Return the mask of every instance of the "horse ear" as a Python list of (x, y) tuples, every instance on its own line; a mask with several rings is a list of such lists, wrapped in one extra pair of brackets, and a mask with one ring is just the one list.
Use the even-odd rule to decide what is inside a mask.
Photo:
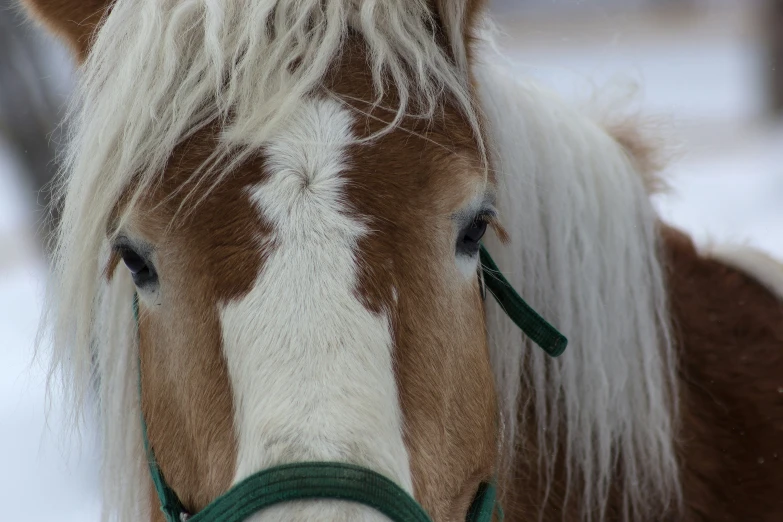
[(479, 29), (482, 15), (486, 7), (487, 0), (434, 0), (436, 12), (455, 58), (460, 66), (467, 66), (467, 60), (470, 53), (470, 45)]
[(80, 61), (84, 60), (87, 56), (92, 38), (104, 16), (112, 4), (112, 0), (21, 0), (31, 17), (44, 25), (53, 33), (58, 36), (70, 46)]

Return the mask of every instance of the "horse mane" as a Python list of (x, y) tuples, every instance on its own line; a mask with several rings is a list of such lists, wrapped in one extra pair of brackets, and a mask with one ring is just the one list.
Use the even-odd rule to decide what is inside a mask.
[[(103, 434), (103, 502), (105, 519), (140, 520), (149, 508), (139, 430), (139, 400), (136, 382), (137, 358), (131, 307), (133, 287), (125, 272), (104, 273), (110, 251), (106, 236), (115, 232), (144, 192), (159, 180), (175, 147), (198, 130), (213, 125), (221, 128), (220, 143), (209, 161), (193, 174), (194, 181), (215, 183), (261, 146), (307, 95), (330, 95), (320, 84), (351, 34), (361, 35), (366, 43), (378, 101), (391, 89), (399, 103), (389, 131), (406, 115), (433, 117), (442, 97), (448, 95), (478, 131), (479, 126), (471, 95), (465, 55), (442, 47), (434, 14), (429, 0), (259, 0), (251, 2), (206, 0), (162, 1), (116, 0), (92, 43), (68, 117), (71, 134), (58, 189), (64, 212), (56, 240), (52, 277), (38, 345), (51, 336), (53, 351), (52, 374), (74, 406), (74, 420), (78, 418), (93, 387), (98, 386), (100, 421)], [(464, 12), (451, 8), (441, 22), (453, 45), (459, 45)], [(123, 214), (115, 216), (119, 199), (127, 203)]]
[(642, 167), (648, 163), (594, 122), (552, 94), (531, 83), (518, 80), (490, 53), (483, 53), (474, 75), (485, 120), (489, 153), (498, 177), (498, 206), (511, 238), (507, 245), (492, 237), (487, 240), (498, 264), (514, 287), (539, 311), (570, 338), (569, 348), (560, 359), (550, 359), (526, 339), (494, 302), (487, 304), (488, 332), (505, 425), (505, 470), (519, 459), (538, 459), (539, 478), (545, 485), (541, 517), (553, 484), (557, 462), (563, 463), (567, 482), (564, 502), (581, 502), (583, 520), (604, 520), (610, 494), (621, 494), (621, 520), (644, 519), (680, 505), (680, 486), (675, 450), (677, 399), (674, 352), (668, 316), (665, 276), (658, 253), (657, 220), (646, 190)]

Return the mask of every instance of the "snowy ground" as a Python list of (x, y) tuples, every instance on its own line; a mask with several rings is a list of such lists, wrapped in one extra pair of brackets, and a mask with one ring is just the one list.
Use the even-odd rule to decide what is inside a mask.
[[(627, 27), (622, 31), (584, 31), (584, 39), (579, 39), (564, 26), (541, 27), (510, 44), (509, 55), (523, 74), (533, 74), (571, 98), (582, 99), (608, 83), (623, 84), (630, 78), (644, 87), (635, 100), (644, 113), (664, 117), (666, 136), (680, 142), (679, 154), (667, 172), (672, 191), (656, 201), (664, 217), (693, 233), (698, 240), (749, 242), (783, 258), (783, 129), (783, 122), (765, 122), (760, 118), (763, 105), (761, 76), (763, 61), (759, 48), (743, 29), (670, 33), (659, 35), (648, 27), (636, 31)], [(30, 239), (31, 213), (22, 196), (22, 185), (12, 175), (14, 167), (0, 148), (0, 463), (0, 503), (5, 507), (1, 518), (10, 522), (47, 520), (82, 521), (97, 520), (99, 507), (95, 442), (88, 433), (81, 441), (64, 438), (57, 401), (51, 405), (51, 415), (46, 426), (43, 385), (46, 373), (37, 365), (31, 364), (32, 344), (39, 312), (45, 270)]]

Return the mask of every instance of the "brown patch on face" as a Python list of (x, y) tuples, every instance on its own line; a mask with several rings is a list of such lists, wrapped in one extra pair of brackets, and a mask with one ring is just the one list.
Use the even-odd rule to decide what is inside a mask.
[(751, 520), (766, 521), (783, 520), (783, 369), (783, 303), (750, 276), (721, 262), (701, 257), (688, 236), (667, 226), (662, 232), (669, 274), (669, 293), (675, 331), (679, 346), (681, 388), (681, 417), (680, 446), (686, 514), (685, 520), (726, 521)]
[(78, 60), (83, 62), (86, 58), (89, 50), (90, 42), (98, 27), (104, 15), (111, 6), (111, 2), (107, 0), (23, 0), (24, 5), (32, 17), (42, 23), (53, 33), (62, 39), (72, 49)]
[[(261, 266), (260, 239), (269, 233), (269, 228), (252, 205), (244, 188), (260, 181), (264, 169), (260, 161), (251, 161), (212, 190), (207, 202), (193, 208), (210, 184), (195, 190), (180, 217), (171, 224), (185, 197), (193, 187), (183, 184), (213, 151), (213, 131), (202, 131), (177, 149), (161, 182), (134, 213), (127, 235), (156, 245), (152, 257), (161, 282), (158, 297), (150, 297), (140, 291), (140, 321), (139, 330), (142, 379), (142, 407), (147, 424), (150, 442), (166, 480), (190, 512), (196, 512), (228, 489), (233, 478), (236, 455), (233, 399), (222, 344), (218, 307), (225, 302), (241, 296), (249, 290)], [(159, 513), (157, 496), (153, 493), (153, 513)]]
[[(476, 277), (466, 280), (456, 267), (455, 254), (456, 233), (454, 215), (475, 197), (485, 182), (485, 170), (480, 164), (475, 135), (454, 107), (447, 106), (442, 116), (433, 121), (405, 120), (403, 127), (366, 146), (356, 145), (351, 151), (350, 169), (346, 173), (349, 205), (367, 219), (373, 232), (359, 242), (360, 282), (358, 292), (371, 311), (387, 310), (392, 318), (397, 380), (416, 497), (436, 520), (463, 519), (480, 483), (492, 479), (497, 453), (498, 418), (493, 378), (490, 367), (482, 304)], [(343, 62), (331, 82), (333, 90), (351, 100), (373, 100), (371, 83), (361, 45), (352, 45), (344, 52)], [(366, 105), (361, 108), (373, 116), (359, 119), (356, 128), (361, 137), (380, 130), (392, 115)], [(385, 106), (396, 106), (394, 99), (383, 102)]]

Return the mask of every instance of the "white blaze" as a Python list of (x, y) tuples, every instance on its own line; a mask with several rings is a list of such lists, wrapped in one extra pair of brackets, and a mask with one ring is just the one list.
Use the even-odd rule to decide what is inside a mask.
[[(252, 190), (251, 198), (273, 229), (268, 253), (250, 293), (226, 305), (221, 312), (224, 349), (234, 395), (238, 450), (235, 483), (258, 471), (284, 463), (311, 461), (352, 462), (375, 470), (412, 492), (408, 455), (402, 438), (402, 421), (392, 360), (393, 344), (387, 315), (371, 313), (357, 298), (357, 241), (369, 231), (345, 204), (344, 181), (340, 175), (347, 165), (346, 148), (353, 140), (351, 114), (334, 100), (306, 101), (266, 148), (268, 179)], [(351, 503), (324, 501), (290, 503), (260, 513), (252, 520), (386, 520), (377, 512)]]

